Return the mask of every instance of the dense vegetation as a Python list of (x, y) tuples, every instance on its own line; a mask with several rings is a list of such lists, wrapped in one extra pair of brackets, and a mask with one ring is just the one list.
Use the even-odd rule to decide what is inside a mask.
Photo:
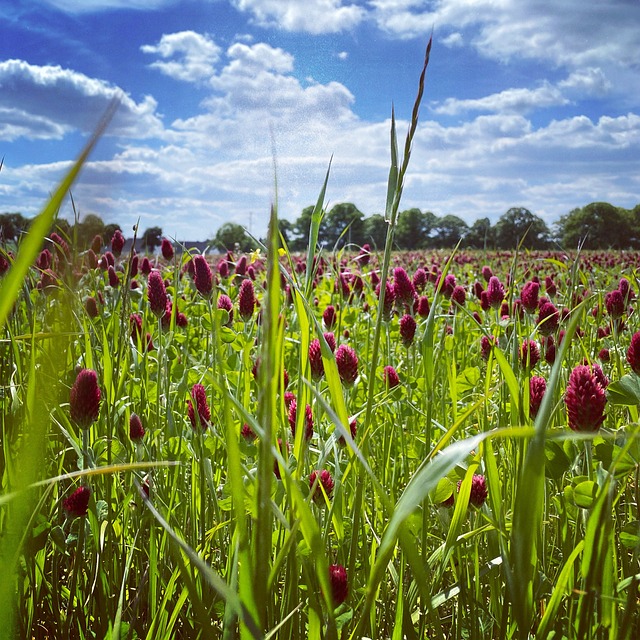
[[(569, 250), (582, 246), (587, 249), (640, 249), (640, 204), (630, 211), (604, 202), (595, 202), (573, 210), (559, 219), (551, 230), (540, 217), (521, 207), (510, 208), (493, 226), (488, 218), (478, 219), (470, 226), (458, 216), (450, 215), (439, 217), (431, 212), (414, 208), (399, 213), (393, 248), (399, 250), (428, 249), (451, 249), (459, 243), (464, 248), (509, 250), (518, 245), (529, 249), (562, 248)], [(366, 244), (381, 249), (386, 241), (387, 223), (381, 214), (366, 216), (352, 203), (339, 203), (326, 213), (319, 230), (319, 242), (328, 249), (339, 248), (348, 244), (359, 246)], [(79, 245), (86, 248), (96, 234), (101, 234), (108, 243), (119, 224), (105, 224), (99, 216), (90, 214), (73, 226), (59, 221), (60, 230), (65, 237), (75, 238)], [(207, 243), (221, 251), (238, 249), (242, 251), (249, 251), (257, 247), (257, 243), (239, 223), (227, 222), (222, 225)], [(311, 216), (314, 207), (310, 206), (293, 222), (283, 219), (279, 220), (279, 229), (291, 251), (303, 251), (307, 248)], [(8, 240), (14, 240), (28, 228), (29, 220), (16, 213), (0, 214), (0, 235)], [(146, 229), (139, 245), (150, 252), (160, 245), (163, 230), (157, 226)]]

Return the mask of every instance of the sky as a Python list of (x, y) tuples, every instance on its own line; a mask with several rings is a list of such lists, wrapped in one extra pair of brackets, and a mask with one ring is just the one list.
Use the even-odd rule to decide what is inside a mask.
[[(511, 207), (525, 207), (551, 225), (562, 215), (596, 200), (631, 209), (640, 202), (640, 4), (639, 0), (217, 0), (3, 0), (0, 6), (0, 211), (37, 215), (114, 98), (119, 99), (119, 109), (72, 190), (76, 215), (99, 214), (106, 223), (117, 222), (128, 236), (138, 219), (142, 230), (155, 225), (176, 240), (208, 240), (225, 221), (237, 222), (257, 237), (265, 234), (270, 207), (276, 201), (279, 215), (294, 222), (304, 207), (315, 204), (331, 161), (325, 205), (351, 201), (366, 215), (383, 212), (390, 159), (390, 123), (393, 108), (402, 149), (429, 37), (434, 37), (422, 106), (400, 210), (416, 207), (440, 216), (453, 214), (470, 223), (487, 216), (493, 223)], [(68, 198), (59, 215), (73, 220), (72, 202)]]

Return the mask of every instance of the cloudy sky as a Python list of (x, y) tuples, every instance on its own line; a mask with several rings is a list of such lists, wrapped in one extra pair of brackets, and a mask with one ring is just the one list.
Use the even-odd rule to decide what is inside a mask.
[[(328, 205), (353, 201), (366, 215), (383, 212), (388, 169), (390, 114), (394, 104), (400, 137), (404, 138), (429, 34), (434, 40), (422, 110), (402, 206), (459, 216), (470, 223), (486, 215), (494, 222), (511, 206), (524, 206), (550, 223), (573, 208), (601, 199), (630, 209), (640, 200), (640, 2), (635, 0), (192, 0), (3, 0), (0, 6), (0, 159), (0, 210), (35, 215), (114, 97), (120, 97), (119, 110), (72, 192), (79, 214), (95, 213), (128, 231), (139, 217), (142, 229), (155, 224), (177, 239), (205, 240), (225, 221), (234, 221), (263, 235), (277, 177), (279, 214), (292, 220), (316, 199), (331, 157), (333, 161), (327, 196)], [(61, 214), (71, 217), (69, 204)]]

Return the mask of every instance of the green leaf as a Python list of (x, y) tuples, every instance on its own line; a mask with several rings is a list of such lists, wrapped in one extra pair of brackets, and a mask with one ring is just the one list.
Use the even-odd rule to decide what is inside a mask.
[(640, 548), (640, 520), (636, 520), (626, 524), (622, 529), (620, 536), (620, 541), (623, 546), (629, 549), (636, 549)]
[(640, 404), (640, 377), (635, 372), (624, 376), (618, 380), (610, 383), (607, 389), (607, 399), (611, 404), (622, 405), (636, 405)]
[(574, 487), (573, 498), (574, 503), (578, 506), (586, 509), (591, 508), (596, 497), (598, 488), (597, 484), (593, 481), (588, 480), (580, 483)]
[(96, 503), (96, 513), (98, 521), (101, 522), (106, 521), (108, 518), (109, 510), (107, 502), (103, 500), (98, 500)]
[(564, 473), (568, 471), (571, 465), (571, 461), (565, 452), (563, 448), (558, 442), (548, 441), (545, 446), (545, 457), (546, 455), (545, 472), (546, 476), (555, 480), (560, 479)]

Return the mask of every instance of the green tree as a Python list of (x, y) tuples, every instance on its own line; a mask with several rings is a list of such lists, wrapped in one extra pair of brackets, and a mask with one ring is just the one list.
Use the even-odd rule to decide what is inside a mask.
[(227, 250), (232, 251), (239, 250), (245, 252), (253, 250), (256, 246), (254, 241), (248, 234), (243, 226), (232, 222), (226, 222), (218, 229), (212, 241), (215, 246), (221, 250)]
[(607, 202), (593, 202), (585, 207), (574, 209), (566, 215), (561, 217), (558, 223), (558, 235), (564, 247), (568, 249), (575, 249), (580, 243), (586, 249), (623, 249), (632, 245), (634, 233), (631, 214), (623, 209), (615, 207)]
[(293, 230), (295, 237), (291, 243), (290, 248), (295, 251), (304, 251), (308, 246), (310, 230), (310, 226), (313, 212), (315, 208), (314, 206), (307, 206), (301, 213), (293, 224)]
[(330, 248), (347, 244), (354, 244), (361, 245), (363, 242), (364, 220), (364, 215), (353, 203), (341, 203), (335, 205), (325, 217), (322, 233), (322, 241)]
[(481, 249), (488, 249), (494, 247), (495, 237), (495, 231), (491, 224), (490, 219), (486, 217), (475, 220), (473, 224), (464, 238), (465, 245), (470, 248)]
[(294, 231), (294, 224), (290, 221), (283, 218), (278, 218), (278, 225), (279, 231), (287, 245), (291, 248), (291, 244), (292, 238)]
[(382, 214), (374, 214), (364, 219), (363, 244), (368, 243), (374, 248), (381, 251), (385, 246), (388, 224)]
[(564, 247), (568, 249), (576, 248), (582, 242), (585, 249), (618, 249), (630, 247), (634, 241), (633, 222), (633, 217), (632, 213), (616, 207), (606, 202), (593, 202), (584, 207), (574, 209), (568, 214), (562, 217), (557, 225), (559, 237)]
[(119, 224), (114, 223), (110, 223), (105, 225), (103, 233), (104, 242), (109, 245), (116, 230), (122, 230)]
[(146, 229), (142, 236), (142, 245), (145, 250), (150, 253), (153, 253), (156, 247), (159, 247), (161, 244), (163, 233), (161, 227), (157, 226), (153, 226)]
[(13, 242), (17, 241), (19, 237), (28, 227), (30, 220), (26, 218), (20, 213), (14, 212), (16, 213), (4, 213), (0, 214), (0, 241), (5, 242)]
[(631, 226), (631, 234), (630, 245), (635, 248), (640, 247), (640, 204), (637, 204), (634, 208), (628, 211), (627, 214), (628, 219)]
[(509, 209), (497, 222), (495, 227), (496, 247), (504, 249), (515, 249), (523, 239), (522, 247), (532, 249), (542, 249), (548, 246), (550, 239), (550, 232), (545, 222), (525, 208), (521, 207), (515, 207)]
[(436, 247), (441, 248), (453, 248), (465, 236), (469, 229), (465, 221), (457, 216), (448, 214), (439, 219), (435, 224), (433, 237)]
[(395, 242), (400, 249), (415, 249), (427, 247), (431, 244), (431, 234), (437, 223), (438, 219), (436, 215), (428, 211), (424, 212), (417, 208), (411, 208), (400, 213), (398, 219), (395, 234)]
[(96, 235), (102, 236), (103, 240), (103, 244), (107, 244), (108, 241), (104, 238), (105, 224), (100, 216), (90, 213), (85, 216), (84, 219), (75, 226), (76, 240), (79, 248), (83, 249), (89, 246)]

